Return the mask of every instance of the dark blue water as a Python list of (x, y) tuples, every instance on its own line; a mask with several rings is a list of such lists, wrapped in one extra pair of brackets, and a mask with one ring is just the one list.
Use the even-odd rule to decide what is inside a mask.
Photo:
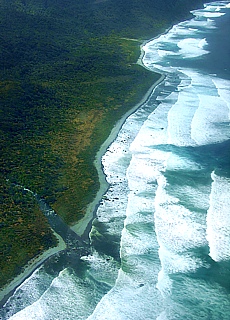
[(166, 78), (155, 90), (149, 100), (126, 120), (116, 139), (103, 157), (102, 162), (110, 187), (101, 201), (90, 235), (91, 243), (90, 253), (77, 259), (65, 256), (55, 257), (57, 266), (51, 261), (37, 270), (15, 293), (6, 304), (3, 318), (18, 319), (91, 319), (120, 320), (135, 319), (226, 320), (230, 319), (230, 145), (230, 43), (229, 39), (230, 23), (230, 4), (226, 1), (209, 3), (204, 9), (193, 11), (194, 18), (174, 26), (170, 31), (145, 45), (143, 63), (149, 68), (165, 74)]

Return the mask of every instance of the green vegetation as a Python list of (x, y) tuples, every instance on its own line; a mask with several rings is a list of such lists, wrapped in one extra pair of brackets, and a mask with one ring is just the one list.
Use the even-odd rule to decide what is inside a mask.
[(47, 222), (40, 210), (33, 195), (19, 187), (9, 183), (1, 181), (0, 189), (1, 203), (0, 241), (0, 253), (1, 257), (0, 262), (1, 277), (0, 278), (0, 287), (4, 285), (7, 281), (11, 280), (14, 274), (22, 272), (22, 268), (30, 259), (35, 257), (45, 250), (56, 245), (57, 241), (50, 228), (49, 227)]
[(1, 157), (0, 161), (1, 201), (0, 215), (1, 269), (0, 286), (20, 271), (27, 261), (56, 243), (46, 219), (39, 210), (35, 200), (30, 193), (23, 192), (12, 184), (19, 184), (35, 192), (41, 197), (69, 224), (76, 222), (84, 215), (87, 206), (93, 199), (99, 187), (97, 172), (93, 165), (93, 160), (99, 147), (109, 134), (116, 121), (132, 106), (138, 102), (159, 75), (151, 73), (135, 63), (140, 55), (139, 46), (143, 40), (153, 37), (170, 25), (173, 21), (178, 20), (196, 4), (200, 5), (201, 1), (182, 0), (172, 1), (168, 0), (160, 1), (145, 0), (141, 1), (59, 0), (0, 0), (0, 24), (2, 32), (0, 38), (0, 92), (1, 96), (0, 111)]

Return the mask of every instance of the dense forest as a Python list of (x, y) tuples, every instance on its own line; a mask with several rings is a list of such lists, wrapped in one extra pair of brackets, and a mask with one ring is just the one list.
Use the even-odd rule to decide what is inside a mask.
[(0, 181), (0, 266), (1, 270), (0, 287), (19, 272), (28, 261), (48, 248), (56, 245), (57, 241), (52, 232), (45, 217), (40, 210), (33, 193), (44, 199), (70, 226), (84, 215), (87, 206), (93, 199), (99, 187), (97, 173), (93, 163), (97, 150), (109, 134), (116, 121), (131, 107), (138, 102), (147, 90), (159, 77), (136, 64), (140, 51), (140, 44), (162, 32), (173, 23), (187, 17), (190, 10), (203, 4), (201, 0), (76, 0), (0, 0), (0, 92), (1, 96), (0, 105), (1, 162)]

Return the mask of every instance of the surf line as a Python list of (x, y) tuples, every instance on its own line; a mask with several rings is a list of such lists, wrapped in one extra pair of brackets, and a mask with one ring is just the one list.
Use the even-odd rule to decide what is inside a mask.
[[(100, 187), (94, 199), (87, 207), (84, 217), (71, 227), (72, 230), (81, 237), (86, 238), (89, 234), (92, 227), (93, 220), (96, 218), (96, 213), (102, 199), (106, 192), (108, 191), (109, 185), (106, 179), (106, 176), (103, 170), (102, 162), (102, 158), (111, 144), (115, 141), (121, 129), (127, 118), (138, 110), (141, 106), (147, 102), (158, 85), (162, 83), (165, 79), (167, 75), (162, 72), (161, 74), (158, 70), (154, 71), (151, 70), (144, 65), (143, 60), (145, 53), (143, 47), (149, 42), (167, 32), (171, 27), (166, 29), (163, 33), (161, 33), (155, 37), (148, 40), (144, 40), (140, 45), (140, 55), (136, 63), (150, 72), (155, 72), (153, 73), (159, 74), (159, 79), (154, 82), (153, 84), (139, 102), (122, 116), (117, 122), (112, 129), (109, 135), (100, 148), (96, 154), (94, 164), (98, 174), (99, 182)], [(126, 39), (132, 41), (135, 39)]]

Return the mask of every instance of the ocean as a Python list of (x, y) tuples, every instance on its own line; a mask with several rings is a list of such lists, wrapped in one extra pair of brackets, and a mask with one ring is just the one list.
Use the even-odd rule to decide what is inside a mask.
[(78, 259), (70, 252), (59, 254), (37, 269), (14, 293), (5, 304), (0, 313), (1, 319), (60, 320), (74, 319), (103, 320), (142, 320), (195, 320), (199, 319), (216, 320), (230, 320), (230, 97), (230, 1), (219, 1), (206, 4), (203, 9), (193, 11), (193, 18), (175, 25), (164, 34), (146, 43), (143, 47), (144, 52), (143, 65), (166, 76), (164, 81), (154, 89), (147, 102), (127, 118), (114, 142), (110, 145), (102, 158), (102, 164), (109, 186), (108, 190), (101, 200), (90, 233), (90, 252)]

